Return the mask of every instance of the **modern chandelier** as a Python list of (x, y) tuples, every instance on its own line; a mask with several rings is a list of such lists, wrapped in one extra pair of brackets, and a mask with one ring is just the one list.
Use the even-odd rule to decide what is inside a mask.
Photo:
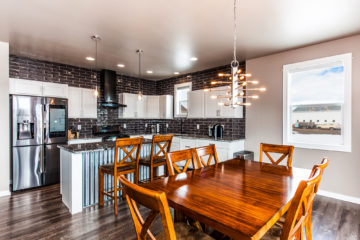
[[(211, 81), (211, 85), (215, 85), (219, 84), (228, 86), (228, 90), (225, 95), (212, 95), (211, 98), (214, 99), (222, 99), (226, 101), (219, 101), (219, 105), (229, 106), (234, 108), (238, 106), (250, 106), (252, 102), (249, 102), (249, 99), (258, 99), (259, 97), (257, 94), (251, 94), (258, 91), (261, 92), (267, 91), (265, 87), (252, 87), (252, 85), (258, 85), (260, 81), (254, 80), (248, 80), (252, 75), (249, 73), (242, 73), (242, 71), (239, 67), (239, 63), (236, 57), (237, 26), (236, 23), (236, 4), (237, 0), (234, 0), (234, 21), (233, 44), (233, 59), (231, 63), (231, 73), (219, 73), (218, 76), (222, 79), (219, 81)], [(204, 91), (215, 91), (217, 90), (205, 88)]]

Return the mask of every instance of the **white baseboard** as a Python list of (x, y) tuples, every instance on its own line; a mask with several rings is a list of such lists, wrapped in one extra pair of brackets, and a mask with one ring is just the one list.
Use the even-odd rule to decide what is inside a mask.
[(0, 191), (0, 197), (7, 196), (11, 195), (10, 191)]
[(328, 197), (336, 199), (353, 203), (358, 204), (360, 204), (360, 198), (353, 197), (341, 194), (330, 192), (322, 190), (319, 190), (317, 193), (317, 194)]

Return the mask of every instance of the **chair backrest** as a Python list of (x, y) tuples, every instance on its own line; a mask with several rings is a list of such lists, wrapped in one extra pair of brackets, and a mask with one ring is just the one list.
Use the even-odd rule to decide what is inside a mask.
[[(172, 176), (178, 173), (186, 172), (189, 166), (190, 162), (192, 163), (194, 169), (198, 169), (197, 164), (195, 158), (195, 154), (193, 149), (188, 149), (184, 150), (166, 153), (166, 158), (169, 175)], [(183, 165), (181, 170), (179, 167), (176, 163), (181, 162), (183, 161), (185, 162), (184, 167)]]
[[(293, 154), (294, 147), (293, 146), (285, 145), (278, 145), (261, 143), (260, 146), (260, 162), (262, 162), (263, 152), (267, 156), (272, 163), (277, 165), (283, 160), (287, 157), (287, 166), (290, 167), (291, 167)], [(283, 155), (277, 160), (275, 160), (270, 156), (269, 152), (272, 153), (278, 153)]]
[[(151, 190), (143, 188), (128, 181), (124, 176), (120, 176), (120, 181), (125, 192), (127, 201), (135, 227), (136, 232), (138, 240), (155, 239), (154, 235), (153, 235), (149, 229), (156, 217), (160, 214), (164, 232), (167, 240), (174, 240), (176, 239), (174, 227), (171, 216), (166, 196), (164, 192), (156, 191)], [(145, 220), (145, 222), (139, 210), (137, 204), (140, 204), (152, 210)]]
[[(173, 134), (168, 134), (170, 135), (153, 135), (152, 142), (151, 154), (150, 159), (152, 164), (154, 160), (159, 159), (166, 159), (165, 154), (170, 151), (172, 141), (173, 137)], [(158, 148), (158, 151), (156, 151), (157, 149), (155, 148)]]
[[(318, 166), (321, 170), (321, 174), (323, 174), (324, 170), (328, 165), (329, 164), (329, 160), (327, 158), (323, 158), (320, 164), (316, 165), (314, 165), (312, 171), (310, 175), (310, 177), (312, 177), (316, 171), (316, 169)], [(317, 192), (319, 187), (319, 185), (320, 181), (316, 186), (315, 188), (315, 192)]]
[(286, 240), (295, 238), (298, 239), (302, 239), (303, 233), (305, 226), (310, 219), (311, 215), (313, 202), (316, 194), (316, 186), (320, 183), (322, 175), (320, 167), (316, 167), (311, 177), (307, 180), (301, 181), (293, 198), (289, 209), (287, 213), (283, 229), (282, 228), (281, 240)]
[[(216, 150), (215, 145), (207, 145), (209, 146), (199, 147), (195, 149), (197, 164), (199, 168), (204, 167), (211, 165), (212, 159), (214, 159), (214, 163), (215, 165), (219, 163), (218, 158)], [(207, 160), (205, 159), (204, 158), (204, 157), (208, 157)]]
[[(139, 162), (140, 153), (143, 140), (143, 137), (136, 137), (134, 138), (122, 138), (116, 139), (114, 167), (114, 171), (116, 172), (117, 167), (121, 167), (125, 166), (134, 165), (138, 166)], [(124, 152), (125, 156), (123, 158), (119, 158), (119, 149), (120, 149)], [(136, 153), (134, 159), (133, 155), (134, 151)]]

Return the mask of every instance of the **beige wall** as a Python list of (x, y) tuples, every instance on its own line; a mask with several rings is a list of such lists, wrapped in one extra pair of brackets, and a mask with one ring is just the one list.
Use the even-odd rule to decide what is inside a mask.
[(260, 80), (261, 84), (267, 87), (268, 91), (260, 96), (260, 99), (247, 109), (246, 120), (246, 134), (245, 149), (255, 151), (255, 159), (259, 159), (259, 146), (260, 142), (264, 142), (278, 144), (282, 144), (283, 90), (283, 74), (282, 69), (283, 65), (324, 57), (351, 52), (353, 54), (352, 71), (352, 152), (350, 153), (320, 150), (316, 150), (296, 148), (294, 153), (293, 166), (298, 167), (311, 169), (315, 163), (319, 163), (324, 156), (329, 157), (330, 163), (328, 168), (325, 173), (320, 189), (331, 192), (357, 198), (360, 198), (360, 35), (355, 36), (333, 41), (323, 43), (254, 59), (248, 60), (246, 63), (247, 72), (252, 73), (254, 77)]
[(9, 43), (0, 42), (0, 106), (0, 127), (1, 125), (0, 143), (0, 196), (8, 193), (9, 189), (9, 175), (10, 171), (9, 148)]

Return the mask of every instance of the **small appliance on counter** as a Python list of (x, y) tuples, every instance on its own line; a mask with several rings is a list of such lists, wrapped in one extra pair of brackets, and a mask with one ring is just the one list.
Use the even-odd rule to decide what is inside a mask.
[(11, 190), (16, 191), (41, 186), (60, 183), (60, 152), (57, 144), (66, 144), (67, 140), (67, 110), (68, 104), (67, 99), (44, 97), (10, 95), (11, 136)]
[(102, 141), (114, 141), (118, 138), (129, 138), (130, 136), (121, 132), (121, 127), (117, 125), (102, 125), (98, 126), (94, 126), (92, 132), (94, 136), (98, 136), (102, 137)]
[(222, 139), (223, 137), (223, 132), (224, 128), (223, 125), (217, 124), (216, 123), (213, 127), (212, 132), (212, 136), (216, 139)]

